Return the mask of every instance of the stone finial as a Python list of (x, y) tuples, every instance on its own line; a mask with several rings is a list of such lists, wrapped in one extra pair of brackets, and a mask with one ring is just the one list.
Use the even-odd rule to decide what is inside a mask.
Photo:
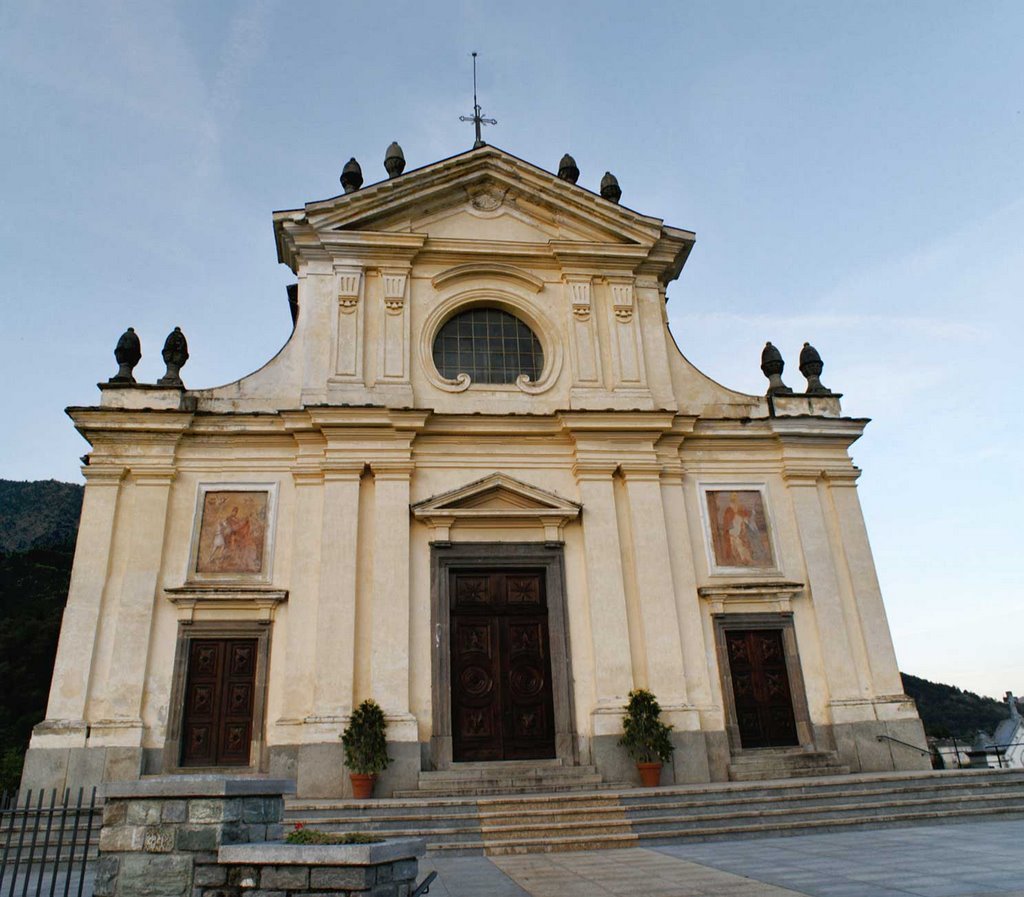
[(390, 179), (395, 178), (403, 173), (406, 163), (403, 151), (399, 144), (394, 140), (387, 148), (384, 161), (384, 166)]
[(831, 395), (831, 391), (821, 383), (820, 378), (823, 367), (823, 363), (817, 350), (805, 341), (799, 357), (799, 369), (801, 373), (807, 380), (807, 395)]
[(600, 184), (600, 195), (604, 198), (614, 203), (619, 203), (622, 192), (616, 177), (611, 172), (606, 172), (602, 178)]
[(352, 193), (359, 189), (363, 183), (363, 177), (360, 165), (353, 156), (344, 166), (340, 179), (342, 185), (345, 193)]
[(780, 351), (770, 341), (765, 344), (761, 357), (761, 370), (769, 380), (768, 395), (792, 395), (792, 390), (783, 383), (781, 376), (785, 365)]
[(580, 172), (575, 160), (570, 154), (566, 153), (560, 160), (558, 172), (558, 177), (571, 183), (575, 184), (578, 180)]
[(187, 342), (184, 335), (179, 327), (175, 327), (166, 340), (162, 352), (162, 356), (166, 366), (166, 374), (158, 380), (158, 385), (172, 387), (183, 387), (183, 383), (180, 377), (180, 369), (187, 361), (189, 357)]
[(109, 383), (136, 383), (132, 371), (142, 357), (140, 341), (133, 328), (129, 326), (119, 339), (114, 351), (114, 356), (119, 366), (117, 374), (109, 379)]

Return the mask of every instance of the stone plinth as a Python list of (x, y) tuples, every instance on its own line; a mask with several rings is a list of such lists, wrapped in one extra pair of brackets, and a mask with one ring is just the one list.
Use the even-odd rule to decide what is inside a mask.
[(409, 897), (418, 869), (417, 857), (426, 852), (423, 839), (395, 839), (369, 844), (335, 845), (294, 845), (282, 843), (283, 794), (294, 792), (294, 783), (287, 780), (202, 775), (161, 777), (108, 785), (105, 789), (105, 803), (94, 897), (285, 897), (304, 894), (332, 894), (341, 897)]
[(273, 892), (280, 895), (319, 894), (331, 893), (343, 897), (361, 897), (370, 893), (375, 897), (407, 897), (413, 889), (418, 869), (417, 857), (426, 852), (424, 839), (390, 839), (374, 844), (330, 845), (253, 844), (224, 846), (219, 849), (217, 867), (196, 867), (196, 897), (242, 897)]
[(190, 897), (197, 871), (217, 863), (217, 850), (223, 845), (262, 842), (282, 839), (283, 794), (294, 790), (293, 782), (250, 777), (178, 776), (109, 784), (104, 790), (105, 803), (99, 845), (100, 852), (94, 894), (103, 897)]

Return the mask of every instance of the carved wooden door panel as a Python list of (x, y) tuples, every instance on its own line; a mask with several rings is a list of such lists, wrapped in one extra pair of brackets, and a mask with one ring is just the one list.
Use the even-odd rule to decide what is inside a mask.
[(453, 760), (476, 761), (554, 758), (554, 722), (546, 599), (542, 573), (530, 571), (454, 573), (452, 577), (451, 648)]
[(256, 639), (196, 639), (190, 641), (182, 729), (182, 766), (246, 766), (250, 763), (257, 643)]
[(781, 629), (759, 629), (755, 630), (728, 630), (726, 636), (730, 671), (741, 744), (743, 748), (794, 746), (799, 744), (796, 729)]

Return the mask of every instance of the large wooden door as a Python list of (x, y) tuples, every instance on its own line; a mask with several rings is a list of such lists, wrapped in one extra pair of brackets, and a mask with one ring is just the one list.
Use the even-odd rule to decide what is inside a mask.
[(195, 639), (190, 641), (182, 732), (182, 766), (248, 766), (250, 762), (257, 639)]
[(796, 727), (781, 629), (755, 629), (751, 630), (726, 630), (726, 638), (730, 672), (741, 745), (745, 748), (792, 746), (799, 744)]
[(454, 761), (482, 761), (553, 758), (555, 754), (553, 706), (547, 608), (542, 571), (472, 572), (453, 572), (451, 583), (451, 673), (453, 756)]

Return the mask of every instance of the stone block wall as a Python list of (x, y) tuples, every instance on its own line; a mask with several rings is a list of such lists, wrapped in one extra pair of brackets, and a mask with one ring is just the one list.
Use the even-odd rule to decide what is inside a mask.
[(204, 776), (164, 777), (107, 785), (99, 843), (100, 856), (94, 892), (96, 897), (191, 897), (195, 868), (217, 863), (217, 850), (223, 845), (280, 840), (283, 836), (283, 794), (292, 784), (285, 781)]
[(418, 857), (426, 847), (421, 839), (405, 839), (354, 845), (291, 845), (283, 843), (284, 793), (294, 791), (293, 782), (252, 777), (195, 776), (169, 776), (107, 785), (93, 897), (286, 897), (309, 894), (343, 897), (408, 897), (414, 887)]
[(423, 852), (423, 841), (418, 839), (401, 839), (366, 845), (241, 845), (222, 848), (219, 852), (219, 864), (215, 866), (197, 866), (194, 897), (285, 897), (332, 894), (336, 897), (407, 897), (414, 890), (418, 866), (415, 856)]

